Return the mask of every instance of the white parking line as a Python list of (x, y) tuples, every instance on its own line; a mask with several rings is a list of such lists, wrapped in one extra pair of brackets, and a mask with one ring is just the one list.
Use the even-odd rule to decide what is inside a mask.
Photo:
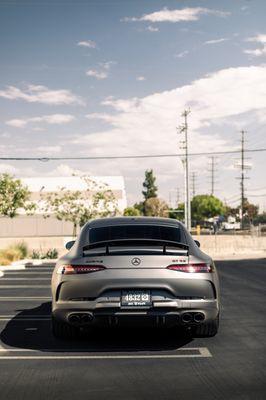
[(42, 271), (36, 271), (28, 270), (30, 271), (22, 270), (20, 271), (7, 271), (3, 273), (6, 275), (11, 275), (16, 274), (21, 275), (38, 274), (52, 274), (53, 271), (48, 270)]
[(10, 289), (25, 288), (49, 288), (52, 286), (50, 285), (0, 285), (0, 289), (2, 288), (6, 289)]
[(0, 301), (30, 301), (37, 300), (35, 301), (46, 300), (51, 300), (51, 297), (23, 297), (17, 296), (19, 297), (11, 296), (13, 297), (6, 296), (2, 296), (1, 298), (0, 296)]
[[(30, 318), (34, 320), (37, 318), (50, 318), (50, 315), (45, 314), (43, 315), (33, 315), (27, 314), (29, 315), (22, 316), (15, 314), (2, 314), (4, 315), (0, 315), (0, 319), (11, 319), (16, 317), (16, 319), (23, 320), (25, 318)], [(1, 345), (0, 347), (1, 349)]]
[[(205, 347), (199, 347), (195, 348), (182, 348), (177, 350), (175, 354), (138, 354), (136, 355), (132, 354), (114, 355), (116, 354), (108, 355), (71, 355), (64, 349), (42, 349), (42, 351), (49, 352), (60, 352), (66, 354), (58, 355), (4, 355), (0, 354), (0, 360), (26, 360), (41, 359), (58, 360), (62, 359), (66, 360), (70, 359), (92, 359), (96, 360), (107, 359), (164, 359), (189, 358), (201, 358), (212, 357), (210, 351)], [(38, 350), (29, 349), (5, 348), (0, 348), (0, 353), (33, 352), (38, 353)], [(86, 349), (71, 349), (71, 353), (75, 352), (78, 353), (83, 352), (88, 350)], [(194, 354), (189, 354), (189, 352), (194, 352)]]
[[(11, 278), (5, 278), (5, 277), (1, 279), (1, 282), (6, 281), (15, 281), (13, 280), (22, 281), (32, 281), (37, 280), (35, 281), (42, 280), (48, 280), (52, 279), (50, 277), (44, 278), (40, 277), (36, 278), (19, 278), (15, 277)], [(1, 288), (1, 284), (0, 286)]]
[[(37, 318), (39, 317), (33, 318), (28, 318), (24, 317), (22, 318), (16, 318), (15, 321), (12, 321), (13, 322), (23, 322), (28, 321), (26, 322), (33, 321), (50, 321), (51, 318), (47, 317), (48, 318)], [(0, 318), (0, 322), (3, 321), (11, 321), (11, 320), (11, 318)]]

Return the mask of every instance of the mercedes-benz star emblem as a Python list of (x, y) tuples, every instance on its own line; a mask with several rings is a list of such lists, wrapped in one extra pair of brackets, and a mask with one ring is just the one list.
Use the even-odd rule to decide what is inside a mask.
[(140, 265), (141, 261), (139, 258), (135, 257), (131, 260), (132, 265), (136, 266), (139, 265)]

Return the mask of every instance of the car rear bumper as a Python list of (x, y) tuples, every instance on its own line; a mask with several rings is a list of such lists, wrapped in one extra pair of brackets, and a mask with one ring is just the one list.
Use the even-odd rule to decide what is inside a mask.
[[(143, 308), (131, 307), (121, 307), (120, 302), (99, 302), (91, 301), (65, 302), (61, 301), (54, 303), (52, 312), (53, 318), (73, 325), (84, 326), (111, 325), (165, 325), (169, 326), (182, 325), (196, 325), (201, 322), (215, 319), (219, 312), (219, 304), (218, 300), (181, 300), (177, 299), (169, 301), (154, 301), (152, 307)], [(196, 316), (202, 314), (202, 321), (196, 321)], [(188, 317), (189, 321), (184, 321), (184, 316)], [(72, 316), (78, 316), (74, 322)]]

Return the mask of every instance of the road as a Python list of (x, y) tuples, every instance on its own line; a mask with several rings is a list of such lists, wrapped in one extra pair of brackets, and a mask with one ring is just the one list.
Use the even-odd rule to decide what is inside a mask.
[(50, 309), (50, 280), (52, 268), (48, 267), (34, 267), (21, 271), (6, 272), (0, 280), (0, 326), (1, 336), (0, 359), (0, 400), (57, 399), (121, 400), (164, 399), (168, 400), (189, 399), (216, 400), (220, 399), (241, 400), (266, 400), (266, 314), (265, 310), (266, 290), (266, 258), (258, 260), (224, 261), (216, 262), (221, 280), (222, 298), (222, 319), (219, 333), (216, 337), (191, 339), (187, 336), (179, 335), (175, 332), (163, 331), (154, 332), (137, 329), (129, 331), (114, 332), (107, 330), (76, 342), (58, 342), (51, 336), (49, 315)]

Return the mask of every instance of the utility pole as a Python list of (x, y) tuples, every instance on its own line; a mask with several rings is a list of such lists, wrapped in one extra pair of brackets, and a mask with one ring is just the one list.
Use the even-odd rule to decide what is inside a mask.
[(180, 191), (179, 187), (177, 187), (176, 192), (176, 206), (178, 209), (180, 198)]
[(184, 139), (182, 142), (182, 149), (184, 149), (185, 156), (182, 160), (182, 161), (184, 168), (184, 177), (185, 199), (185, 225), (186, 227), (190, 232), (191, 228), (191, 215), (190, 198), (189, 177), (189, 173), (188, 152), (188, 127), (187, 118), (190, 112), (189, 108), (188, 110), (184, 110), (184, 112), (180, 116), (184, 117), (184, 121), (183, 125), (179, 128), (180, 133), (184, 133)]
[(210, 180), (211, 186), (211, 195), (215, 195), (214, 194), (215, 183), (217, 183), (215, 180), (215, 176), (216, 168), (215, 168), (217, 164), (216, 165), (216, 160), (214, 156), (211, 156), (210, 159), (210, 164), (209, 162), (210, 169), (207, 171), (209, 171), (211, 175), (210, 176), (211, 182)]
[(192, 186), (192, 197), (195, 197), (196, 189), (196, 179), (197, 177), (196, 172), (192, 172), (191, 174)]
[(245, 176), (245, 170), (249, 169), (252, 167), (250, 165), (246, 164), (245, 163), (246, 158), (245, 157), (245, 133), (246, 133), (243, 129), (241, 132), (241, 155), (240, 164), (235, 165), (240, 168), (241, 172), (239, 177), (236, 179), (240, 179), (240, 183), (241, 201), (241, 213), (240, 217), (241, 223), (241, 229), (243, 229), (244, 215), (245, 192), (245, 188), (244, 185), (245, 179), (249, 179), (249, 178)]

